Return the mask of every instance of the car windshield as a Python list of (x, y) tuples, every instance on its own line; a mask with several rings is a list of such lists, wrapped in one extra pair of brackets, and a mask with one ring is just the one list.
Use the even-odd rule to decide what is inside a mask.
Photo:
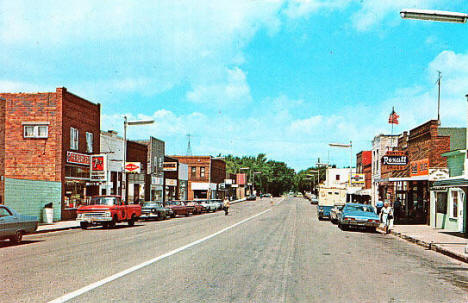
[(115, 197), (93, 197), (91, 201), (91, 205), (113, 205), (117, 204), (117, 198)]
[(162, 206), (162, 203), (160, 202), (145, 202), (143, 205), (143, 207), (149, 207), (158, 206)]
[(168, 205), (180, 205), (181, 204), (180, 201), (169, 201), (165, 203)]
[(359, 211), (370, 212), (374, 212), (374, 208), (372, 206), (360, 205), (349, 205), (347, 206), (346, 207), (346, 211)]

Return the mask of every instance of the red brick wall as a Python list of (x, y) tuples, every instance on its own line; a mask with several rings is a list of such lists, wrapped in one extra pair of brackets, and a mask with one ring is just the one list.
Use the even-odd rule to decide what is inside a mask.
[(6, 102), (5, 100), (0, 98), (0, 177), (1, 175), (0, 184), (0, 204), (4, 204), (4, 182), (3, 177), (5, 172), (4, 167), (5, 148), (4, 150), (5, 142), (5, 114)]
[(218, 159), (213, 159), (211, 162), (211, 182), (214, 183), (224, 183), (224, 180), (226, 176), (226, 164), (224, 160)]
[[(178, 159), (180, 163), (188, 164), (188, 177), (189, 183), (194, 182), (210, 182), (210, 168), (211, 156), (169, 156), (172, 158)], [(205, 176), (200, 178), (200, 170), (201, 166), (205, 168)], [(196, 172), (195, 177), (192, 176), (192, 167), (196, 167)]]
[[(5, 122), (5, 176), (10, 178), (51, 181), (61, 181), (60, 175), (56, 172), (60, 170), (59, 160), (60, 154), (56, 152), (62, 150), (58, 140), (61, 136), (60, 120), (60, 114), (57, 97), (57, 93), (36, 93), (32, 94), (20, 93), (15, 94), (11, 93), (1, 93), (0, 97), (6, 99)], [(48, 139), (27, 139), (23, 138), (23, 127), (22, 122), (48, 122)]]
[(127, 140), (127, 162), (140, 162), (142, 163), (141, 170), (142, 173), (146, 173), (147, 163), (148, 158), (147, 157), (147, 152), (148, 148), (147, 145)]

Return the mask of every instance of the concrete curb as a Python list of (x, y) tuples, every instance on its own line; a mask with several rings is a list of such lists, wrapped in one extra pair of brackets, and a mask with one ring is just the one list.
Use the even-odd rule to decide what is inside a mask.
[(76, 229), (81, 227), (78, 225), (76, 226), (72, 226), (60, 227), (56, 227), (48, 229), (40, 230), (35, 231), (33, 234), (39, 234), (52, 232), (65, 230), (72, 229)]
[[(468, 255), (461, 254), (450, 250), (440, 245), (436, 244), (432, 244), (429, 242), (424, 241), (416, 238), (416, 237), (411, 236), (391, 230), (390, 233), (394, 236), (398, 237), (409, 242), (416, 244), (425, 248), (428, 250), (430, 249), (431, 250), (445, 255), (466, 263), (468, 263)], [(385, 234), (384, 233), (384, 231), (379, 227), (377, 230), (381, 233)]]
[(242, 199), (236, 200), (230, 202), (230, 204), (235, 204), (246, 201), (246, 198)]

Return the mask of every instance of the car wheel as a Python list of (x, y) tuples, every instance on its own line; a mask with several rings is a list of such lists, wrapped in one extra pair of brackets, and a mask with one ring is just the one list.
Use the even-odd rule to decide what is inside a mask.
[(188, 210), (185, 216), (188, 217), (190, 216), (190, 212)]
[(110, 228), (114, 228), (115, 227), (118, 220), (117, 217), (114, 217), (113, 220), (108, 223), (108, 227)]
[(176, 214), (174, 212), (171, 214), (171, 218), (175, 218), (176, 216)]
[(128, 221), (128, 225), (130, 226), (134, 226), (135, 222), (135, 215), (132, 215), (131, 219), (129, 220)]
[(88, 223), (86, 222), (80, 222), (80, 225), (81, 229), (85, 229), (85, 231), (88, 227)]
[(16, 231), (15, 235), (10, 238), (11, 242), (16, 244), (20, 244), (22, 240), (23, 232), (21, 231)]

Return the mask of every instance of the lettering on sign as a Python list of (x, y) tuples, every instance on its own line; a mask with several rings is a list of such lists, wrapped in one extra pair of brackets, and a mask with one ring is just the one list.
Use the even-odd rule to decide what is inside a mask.
[(91, 156), (91, 160), (90, 179), (93, 181), (107, 181), (107, 155), (93, 155)]
[(125, 169), (126, 172), (129, 173), (140, 173), (141, 171), (141, 163), (139, 162), (126, 162)]
[(427, 159), (421, 159), (423, 160), (412, 161), (410, 164), (410, 176), (421, 176), (428, 175), (429, 173), (429, 160)]
[(389, 165), (404, 166), (408, 164), (408, 157), (405, 155), (386, 155), (382, 157), (382, 164), (385, 165)]
[(78, 153), (69, 151), (67, 151), (66, 160), (67, 163), (77, 164), (81, 165), (85, 165), (89, 166), (90, 164), (90, 156), (85, 154)]
[(177, 162), (163, 162), (163, 171), (177, 171)]

